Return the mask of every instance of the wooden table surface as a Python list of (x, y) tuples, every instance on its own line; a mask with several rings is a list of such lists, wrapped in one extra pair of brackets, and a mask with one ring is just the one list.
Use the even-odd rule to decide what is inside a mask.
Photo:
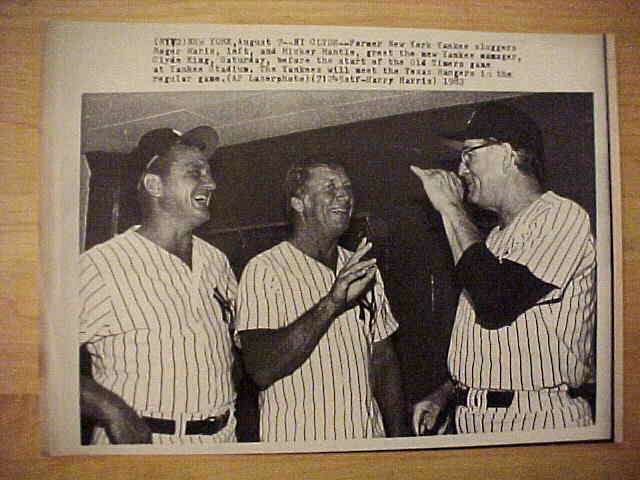
[[(458, 1), (242, 1), (135, 1), (108, 0), (98, 1), (0, 1), (1, 117), (3, 152), (0, 156), (0, 171), (3, 187), (0, 191), (0, 326), (0, 477), (5, 478), (271, 478), (449, 478), (608, 478), (640, 478), (640, 403), (635, 398), (640, 392), (640, 335), (634, 332), (640, 312), (640, 254), (639, 241), (640, 141), (640, 1), (576, 1), (562, 2), (548, 0)], [(624, 366), (625, 440), (619, 444), (605, 443), (372, 453), (243, 456), (45, 457), (40, 453), (39, 385), (43, 370), (39, 359), (38, 222), (40, 142), (42, 21), (47, 19), (70, 20), (259, 24), (299, 24), (433, 28), (517, 32), (616, 33), (622, 172), (625, 316)]]

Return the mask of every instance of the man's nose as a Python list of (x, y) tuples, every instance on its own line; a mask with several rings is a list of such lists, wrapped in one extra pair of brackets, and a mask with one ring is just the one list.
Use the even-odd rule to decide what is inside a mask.
[(351, 198), (351, 193), (348, 189), (344, 188), (338, 188), (336, 191), (336, 197), (341, 199), (350, 198)]
[(217, 186), (217, 185), (210, 172), (205, 172), (202, 177), (203, 184), (203, 188), (205, 188), (211, 190), (215, 190)]
[(458, 175), (461, 176), (469, 172), (466, 162), (464, 160), (460, 162), (458, 170)]

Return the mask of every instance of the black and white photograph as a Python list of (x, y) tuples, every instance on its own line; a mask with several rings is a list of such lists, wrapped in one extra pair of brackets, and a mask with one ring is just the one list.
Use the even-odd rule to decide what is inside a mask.
[(612, 40), (604, 35), (499, 34), (440, 30), (216, 25), (87, 24), (54, 22), (48, 30), (43, 143), (42, 287), (43, 297), (43, 442), (51, 455), (246, 454), (404, 450), (611, 441), (621, 439), (620, 272), (615, 82), (607, 62)]
[(554, 432), (596, 424), (596, 303), (596, 219), (593, 96), (587, 93), (409, 92), (394, 91), (213, 92), (84, 94), (82, 104), (79, 301), (80, 405), (83, 444), (140, 443), (191, 445), (231, 442), (281, 442), (294, 450), (297, 442), (339, 441), (348, 450), (350, 440), (420, 437), (427, 449), (434, 436), (518, 432)]

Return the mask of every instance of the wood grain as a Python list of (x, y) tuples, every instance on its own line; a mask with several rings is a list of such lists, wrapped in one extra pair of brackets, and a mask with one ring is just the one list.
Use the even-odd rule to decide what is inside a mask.
[[(0, 3), (0, 61), (4, 68), (0, 80), (0, 140), (3, 146), (0, 156), (0, 176), (4, 185), (0, 192), (0, 323), (3, 333), (0, 337), (0, 478), (251, 478), (331, 478), (354, 479), (385, 478), (393, 479), (416, 478), (637, 478), (640, 474), (640, 425), (640, 401), (640, 336), (636, 331), (635, 319), (640, 315), (640, 249), (639, 245), (640, 137), (640, 4), (636, 1), (599, 1), (577, 0), (568, 2), (519, 0), (483, 1), (276, 1), (157, 1), (139, 2), (114, 0), (101, 2), (63, 1), (7, 1)], [(47, 19), (259, 24), (301, 24), (402, 27), (521, 32), (616, 33), (622, 170), (625, 318), (624, 365), (625, 441), (619, 445), (610, 443), (372, 453), (245, 456), (133, 457), (81, 457), (45, 458), (40, 453), (39, 381), (42, 371), (39, 359), (38, 294), (38, 211), (42, 22)]]

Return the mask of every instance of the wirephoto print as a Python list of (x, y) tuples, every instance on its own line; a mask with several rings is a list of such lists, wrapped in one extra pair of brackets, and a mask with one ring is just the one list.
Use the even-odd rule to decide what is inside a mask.
[[(64, 282), (68, 329), (63, 343), (48, 346), (74, 358), (53, 376), (75, 392), (49, 404), (52, 451), (82, 453), (245, 453), (408, 449), (613, 439), (613, 275), (610, 182), (611, 155), (600, 93), (591, 91), (515, 91), (364, 88), (188, 89), (171, 84), (198, 72), (154, 62), (154, 78), (172, 77), (161, 91), (84, 91), (77, 109), (79, 145), (72, 170), (75, 205), (67, 213), (70, 228), (48, 248), (51, 256), (64, 247)], [(256, 61), (260, 73), (243, 71), (237, 61), (227, 75), (259, 75), (262, 84), (291, 75), (316, 76), (289, 59), (296, 71), (269, 71), (264, 61)], [(350, 71), (339, 81), (368, 82), (382, 72)], [(288, 47), (292, 59), (307, 55), (304, 38)], [(451, 61), (463, 46), (454, 42), (440, 61)], [(168, 52), (165, 44), (159, 56), (178, 55), (179, 37)], [(359, 52), (337, 44), (353, 62)], [(55, 427), (64, 417), (70, 422), (63, 433)], [(356, 48), (381, 49), (369, 40)]]

